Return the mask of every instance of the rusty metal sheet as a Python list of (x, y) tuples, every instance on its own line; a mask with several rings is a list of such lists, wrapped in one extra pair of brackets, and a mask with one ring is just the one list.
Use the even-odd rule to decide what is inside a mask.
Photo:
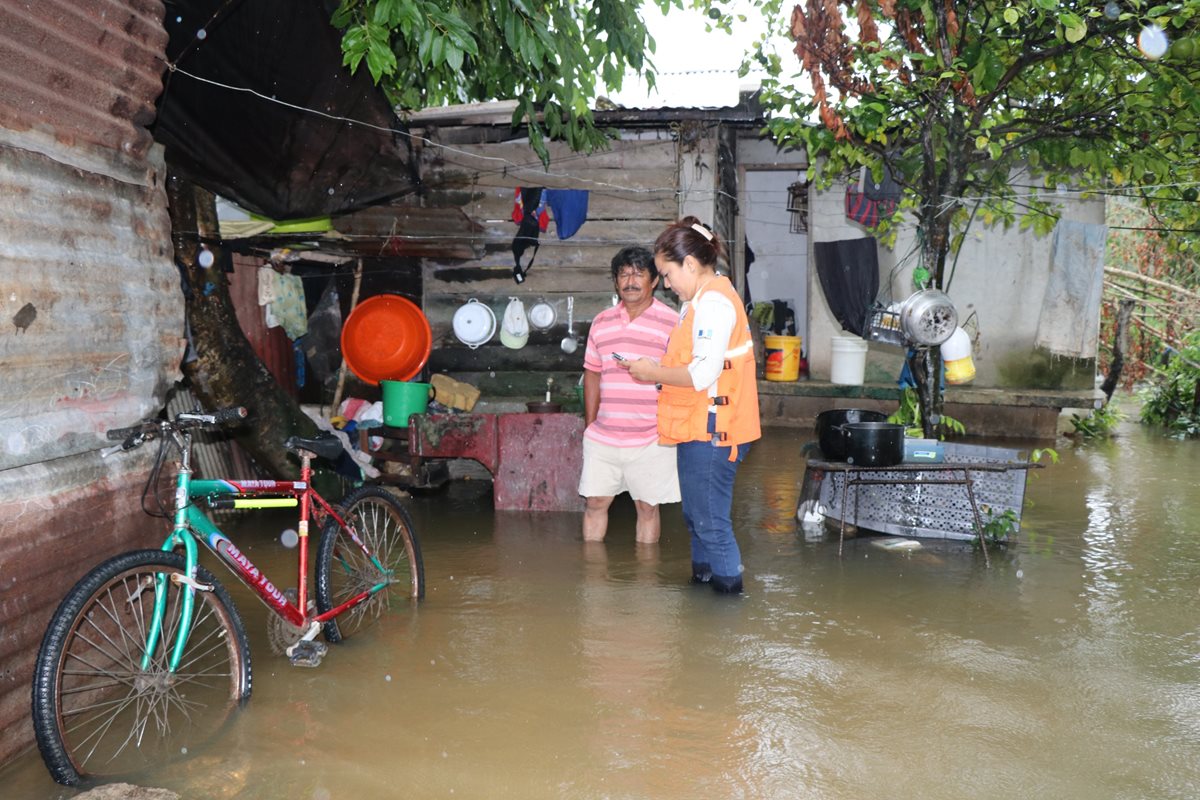
[(155, 452), (151, 447), (103, 460), (95, 453), (0, 472), (0, 541), (5, 551), (0, 566), (0, 765), (33, 744), (29, 710), (30, 685), (38, 646), (51, 616), (69, 588), (95, 565), (123, 550), (160, 545), (166, 532), (164, 521), (145, 515), (137, 501)]
[(6, 0), (0, 4), (0, 142), (39, 152), (76, 167), (129, 181), (146, 182), (147, 156), (153, 143), (147, 127), (155, 120), (154, 101), (161, 92), (167, 34), (162, 25), (164, 6), (157, 0)]
[(500, 414), (498, 424), (499, 464), (494, 473), (494, 507), (498, 510), (559, 511), (583, 511), (585, 501), (577, 492), (582, 463), (583, 418), (577, 414), (557, 413), (553, 414)]
[(0, 470), (81, 453), (104, 445), (104, 430), (128, 424), (161, 408), (169, 383), (178, 376), (184, 329), (183, 300), (171, 254), (170, 225), (162, 187), (147, 187), (72, 168), (47, 156), (0, 145), (0, 292), (0, 361), (4, 373), (0, 392)]

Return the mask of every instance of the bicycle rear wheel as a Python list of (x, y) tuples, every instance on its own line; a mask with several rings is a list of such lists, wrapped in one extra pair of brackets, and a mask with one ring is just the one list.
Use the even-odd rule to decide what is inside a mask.
[(316, 565), (316, 598), (318, 610), (323, 613), (333, 609), (364, 591), (382, 583), (388, 585), (360, 605), (325, 623), (324, 634), (329, 643), (337, 643), (355, 633), (367, 622), (378, 618), (391, 604), (392, 596), (415, 601), (424, 596), (424, 581), (422, 557), (412, 521), (402, 504), (390, 493), (378, 487), (363, 487), (347, 497), (337, 511), (368, 550), (370, 555), (351, 539), (348, 531), (331, 518), (324, 527)]
[[(160, 550), (141, 550), (121, 554), (96, 567), (69, 591), (50, 622), (37, 658), (33, 689), (33, 723), (39, 749), (54, 780), (66, 785), (139, 773), (189, 753), (215, 737), (234, 709), (252, 692), (249, 647), (242, 621), (228, 593), (205, 568), (198, 568), (196, 579), (213, 590), (196, 592), (192, 626), (178, 669), (172, 673), (166, 666), (179, 624), (184, 586), (171, 578), (186, 574), (183, 556)], [(166, 577), (166, 606), (163, 633), (146, 669), (141, 668), (160, 575)]]

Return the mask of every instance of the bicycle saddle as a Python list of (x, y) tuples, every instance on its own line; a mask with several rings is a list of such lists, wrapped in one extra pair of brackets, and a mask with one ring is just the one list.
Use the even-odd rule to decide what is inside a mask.
[(293, 452), (307, 451), (327, 460), (334, 461), (339, 457), (343, 449), (340, 440), (332, 433), (324, 432), (313, 438), (304, 438), (296, 436), (289, 437), (284, 444), (286, 449)]

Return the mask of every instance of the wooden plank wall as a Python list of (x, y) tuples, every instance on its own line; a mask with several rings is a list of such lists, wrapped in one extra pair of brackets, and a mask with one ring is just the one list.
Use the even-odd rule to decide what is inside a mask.
[[(583, 346), (591, 318), (613, 302), (610, 260), (620, 248), (634, 243), (650, 247), (660, 231), (677, 217), (679, 179), (676, 143), (668, 130), (612, 142), (610, 150), (590, 155), (575, 154), (562, 145), (551, 144), (551, 164), (547, 171), (526, 143), (453, 144), (445, 147), (424, 145), (421, 160), (426, 206), (460, 206), (478, 230), (463, 232), (483, 255), (473, 260), (423, 260), (424, 308), (434, 335), (430, 368), (475, 383), (487, 396), (526, 395), (545, 390), (546, 377), (555, 377), (555, 392), (568, 399), (582, 372)], [(515, 191), (521, 185), (589, 190), (588, 221), (569, 239), (559, 240), (554, 219), (540, 236), (540, 249), (523, 285), (514, 283), (511, 245), (518, 226), (511, 220)], [(556, 307), (559, 322), (549, 332), (532, 332), (528, 344), (518, 351), (502, 346), (498, 334), (487, 344), (472, 351), (454, 336), (452, 322), (455, 311), (471, 297), (490, 306), (500, 323), (510, 297), (521, 297), (528, 309), (542, 298)], [(567, 330), (567, 297), (575, 300), (575, 330), (581, 345), (574, 354), (564, 354), (559, 345)], [(659, 295), (672, 304), (675, 298), (664, 290)], [(428, 135), (436, 143), (437, 131)]]

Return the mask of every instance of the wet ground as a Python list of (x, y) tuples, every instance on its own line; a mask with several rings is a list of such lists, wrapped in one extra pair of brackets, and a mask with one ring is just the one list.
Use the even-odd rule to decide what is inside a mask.
[[(185, 797), (311, 800), (391, 798), (968, 798), (1195, 798), (1200, 789), (1200, 443), (1168, 441), (1130, 424), (1115, 443), (1055, 443), (1063, 461), (1030, 477), (1020, 542), (993, 553), (990, 570), (969, 543), (928, 543), (916, 553), (884, 552), (866, 538), (850, 540), (839, 560), (836, 536), (806, 531), (793, 522), (807, 432), (777, 429), (755, 447), (739, 475), (734, 514), (747, 570), (746, 595), (731, 599), (688, 584), (688, 547), (677, 507), (664, 508), (664, 539), (658, 547), (634, 546), (632, 507), (617, 503), (607, 544), (584, 547), (576, 514), (493, 513), (485, 483), (459, 483), (448, 492), (411, 501), (425, 553), (428, 596), (419, 609), (394, 614), (366, 635), (335, 649), (318, 670), (295, 669), (268, 653), (262, 607), (238, 586), (235, 594), (252, 634), (255, 696), (217, 747), (139, 782), (176, 789)], [(50, 781), (35, 752), (0, 773), (3, 797), (39, 800), (75, 795)], [(288, 555), (268, 531), (259, 535), (251, 558), (282, 570)]]

